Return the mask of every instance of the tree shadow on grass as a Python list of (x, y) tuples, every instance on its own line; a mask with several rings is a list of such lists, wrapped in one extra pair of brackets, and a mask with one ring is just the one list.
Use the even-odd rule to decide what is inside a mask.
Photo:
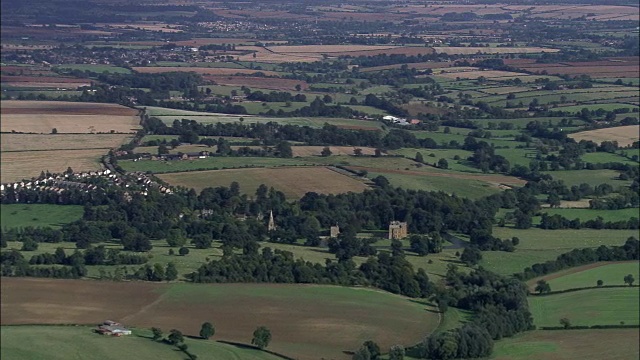
[[(438, 310), (437, 309), (438, 307), (435, 303), (422, 300), (409, 299), (410, 302), (418, 304), (425, 306), (432, 307), (423, 309), (427, 312), (437, 314), (441, 314), (442, 312)], [(431, 308), (437, 308), (435, 310)]]

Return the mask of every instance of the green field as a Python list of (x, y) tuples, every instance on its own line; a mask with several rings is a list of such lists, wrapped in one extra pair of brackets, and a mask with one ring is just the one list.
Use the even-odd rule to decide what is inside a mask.
[(505, 338), (495, 342), (494, 351), (490, 359), (501, 360), (537, 360), (542, 359), (565, 360), (602, 359), (613, 360), (622, 360), (637, 359), (640, 355), (638, 339), (639, 329), (608, 329), (606, 330), (571, 330), (549, 331), (534, 331), (522, 333), (510, 338)]
[(504, 275), (509, 275), (520, 272), (534, 264), (553, 260), (558, 256), (575, 248), (593, 248), (603, 245), (609, 246), (614, 245), (619, 246), (623, 245), (627, 238), (638, 234), (637, 230), (594, 230), (590, 229), (570, 230), (544, 230), (535, 228), (523, 230), (504, 227), (494, 227), (493, 235), (502, 239), (510, 239), (514, 236), (520, 238), (520, 243), (512, 253), (500, 251), (487, 251), (482, 253), (483, 258), (480, 264), (489, 270)]
[[(617, 154), (601, 152), (596, 152), (594, 153), (587, 153), (581, 156), (581, 160), (587, 163), (599, 163), (618, 162), (626, 164), (634, 165), (638, 166), (638, 162)], [(633, 149), (628, 152), (632, 155), (634, 154)], [(635, 152), (637, 153), (637, 149)]]
[(460, 197), (465, 197), (477, 199), (500, 192), (500, 189), (491, 185), (484, 181), (469, 179), (460, 179), (452, 177), (405, 174), (369, 171), (368, 178), (374, 178), (377, 176), (383, 176), (388, 179), (392, 186), (406, 189), (430, 191), (443, 191), (450, 194), (454, 194)]
[(548, 282), (552, 291), (557, 291), (574, 288), (579, 288), (583, 287), (596, 286), (598, 280), (602, 280), (605, 285), (625, 285), (623, 278), (628, 274), (632, 274), (635, 279), (640, 279), (640, 268), (638, 262), (632, 261), (633, 262), (615, 263), (611, 263), (581, 271), (571, 273), (571, 269), (561, 272), (553, 274), (553, 278), (549, 279)]
[[(92, 327), (82, 326), (2, 326), (0, 333), (1, 342), (0, 355), (3, 359), (22, 360), (65, 360), (69, 359), (100, 360), (138, 359), (142, 360), (173, 359), (185, 359), (185, 355), (172, 346), (151, 340), (151, 331), (134, 329), (133, 335), (120, 337), (104, 336), (94, 333)], [(197, 355), (199, 359), (233, 360), (238, 359), (279, 359), (279, 357), (257, 350), (249, 348), (243, 348), (214, 341), (204, 341), (186, 338), (185, 342), (188, 346), (189, 351)]]
[[(600, 103), (598, 104), (586, 104), (580, 105), (559, 107), (554, 109), (555, 110), (571, 112), (580, 112), (584, 107), (591, 111), (602, 109), (606, 111), (611, 111), (624, 108), (631, 110), (639, 108), (637, 105), (624, 104), (618, 103)], [(637, 89), (634, 95), (637, 96)], [(629, 96), (634, 96), (633, 93)]]
[(80, 219), (83, 214), (83, 207), (78, 205), (62, 205), (40, 204), (0, 204), (0, 223), (3, 228), (19, 228), (29, 226), (49, 226), (57, 228), (64, 224)]
[(597, 247), (603, 245), (623, 245), (627, 238), (633, 236), (638, 237), (638, 230), (602, 230), (586, 229), (546, 230), (533, 228), (524, 230), (505, 227), (494, 227), (493, 232), (494, 236), (504, 239), (511, 238), (515, 236), (520, 239), (520, 244), (515, 248), (518, 250), (547, 250), (551, 249), (568, 251), (575, 248)]
[(640, 292), (637, 287), (631, 288), (612, 288), (590, 289), (544, 296), (529, 296), (530, 310), (533, 316), (535, 326), (560, 326), (559, 322), (560, 318), (568, 318), (572, 325), (581, 326), (604, 325), (617, 325), (623, 322), (628, 325), (640, 323)]
[[(465, 172), (473, 172), (478, 173), (482, 171), (478, 168), (472, 167), (466, 159), (473, 155), (471, 151), (456, 149), (425, 149), (404, 148), (390, 151), (391, 154), (398, 155), (402, 155), (410, 159), (415, 159), (416, 153), (421, 153), (425, 162), (432, 163), (437, 163), (438, 160), (442, 158), (446, 159), (451, 170)], [(458, 160), (453, 159), (457, 156)]]
[(625, 186), (629, 184), (629, 181), (618, 180), (619, 172), (614, 170), (604, 169), (599, 170), (570, 170), (552, 171), (542, 172), (552, 176), (554, 180), (562, 180), (569, 187), (583, 183), (586, 183), (592, 186), (596, 186), (605, 183), (611, 184), (615, 189), (619, 186)]
[[(233, 123), (238, 122), (242, 117), (244, 123), (257, 123), (276, 122), (282, 124), (287, 124), (320, 128), (326, 123), (338, 126), (342, 126), (358, 128), (369, 130), (376, 130), (381, 128), (381, 122), (373, 121), (338, 118), (334, 118), (312, 117), (308, 118), (296, 117), (286, 117), (282, 118), (247, 115), (236, 115), (212, 113), (173, 109), (157, 107), (146, 107), (148, 115), (158, 117), (167, 124), (172, 124), (174, 120), (188, 119), (197, 121), (201, 123)], [(257, 106), (261, 107), (261, 103), (254, 103), (250, 106)], [(305, 103), (292, 103), (292, 109), (294, 104), (299, 104), (295, 106)], [(261, 111), (268, 111), (267, 107)], [(270, 103), (273, 104), (285, 104), (283, 103)]]

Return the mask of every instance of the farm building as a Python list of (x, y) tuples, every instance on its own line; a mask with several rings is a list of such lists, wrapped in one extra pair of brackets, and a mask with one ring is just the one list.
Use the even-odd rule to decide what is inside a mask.
[(103, 335), (121, 336), (126, 335), (131, 335), (131, 331), (123, 326), (119, 323), (110, 320), (106, 320), (103, 324), (98, 325), (96, 332), (97, 332)]

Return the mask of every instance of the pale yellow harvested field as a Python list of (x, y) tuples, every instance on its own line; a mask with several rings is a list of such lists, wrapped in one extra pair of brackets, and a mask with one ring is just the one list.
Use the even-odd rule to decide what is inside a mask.
[(270, 50), (277, 53), (318, 53), (316, 54), (339, 52), (368, 51), (373, 50), (381, 50), (394, 48), (395, 46), (362, 45), (361, 45), (296, 45), (292, 46), (272, 46), (267, 48)]
[(3, 116), (0, 126), (1, 132), (51, 133), (54, 128), (60, 133), (107, 133), (111, 132), (122, 133), (133, 133), (140, 128), (139, 123), (138, 110), (114, 104), (43, 101), (20, 101), (9, 100), (0, 102), (0, 112)]
[(599, 144), (603, 141), (617, 141), (620, 146), (626, 146), (630, 145), (634, 142), (640, 140), (640, 125), (631, 125), (629, 126), (625, 126), (592, 130), (570, 134), (569, 136), (577, 141), (584, 140), (590, 140)]
[(314, 192), (326, 194), (334, 194), (350, 192), (360, 192), (369, 188), (363, 182), (337, 172), (325, 167), (282, 167), (278, 168), (261, 168), (235, 169), (159, 174), (157, 176), (172, 185), (190, 187), (199, 192), (205, 187), (228, 186), (231, 182), (236, 181), (240, 184), (241, 192), (252, 195), (260, 184), (264, 184), (268, 187), (273, 187), (277, 190), (284, 192), (288, 198), (299, 198), (308, 192)]
[(108, 133), (112, 131), (119, 133), (132, 133), (140, 128), (138, 116), (110, 116), (88, 115), (60, 115), (38, 114), (13, 114), (11, 115), (2, 115), (2, 120), (0, 128), (2, 132), (13, 132), (11, 131), (30, 133), (50, 133), (54, 127), (60, 133)]
[(436, 76), (449, 79), (455, 79), (459, 77), (461, 79), (476, 79), (480, 77), (484, 77), (488, 79), (497, 78), (501, 78), (519, 76), (527, 76), (527, 74), (514, 72), (494, 70), (488, 70), (484, 71), (480, 70), (481, 71), (469, 71), (457, 72), (441, 73)]
[(100, 169), (99, 158), (108, 152), (104, 149), (92, 149), (90, 150), (63, 150), (41, 151), (10, 152), (2, 153), (0, 165), (2, 170), (0, 173), (0, 182), (7, 182), (20, 180), (39, 176), (41, 171), (64, 172), (69, 166), (75, 171), (88, 171)]
[(50, 150), (94, 149), (107, 149), (116, 148), (130, 140), (132, 136), (124, 134), (58, 134), (54, 135), (50, 134), (10, 134), (4, 133), (0, 135), (0, 151), (4, 152), (11, 151)]
[(107, 115), (136, 115), (138, 110), (115, 104), (82, 102), (51, 101), (16, 100), (2, 100), (0, 103), (0, 109), (2, 114), (31, 113), (35, 111), (40, 112), (63, 114)]
[[(357, 147), (361, 149), (363, 155), (375, 155), (375, 148), (367, 147), (340, 146), (329, 146), (332, 155), (354, 155), (354, 151)], [(320, 155), (324, 148), (324, 146), (292, 146), (293, 157), (301, 157), (316, 156)]]
[(435, 53), (456, 54), (460, 54), (467, 55), (480, 53), (495, 54), (511, 54), (542, 53), (544, 52), (551, 53), (560, 51), (556, 49), (537, 47), (464, 47), (434, 47)]

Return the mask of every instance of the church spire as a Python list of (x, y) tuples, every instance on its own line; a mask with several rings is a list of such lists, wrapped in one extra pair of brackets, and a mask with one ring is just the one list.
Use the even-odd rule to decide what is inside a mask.
[(275, 221), (274, 219), (273, 212), (271, 209), (268, 225), (268, 231), (275, 231), (276, 229)]

